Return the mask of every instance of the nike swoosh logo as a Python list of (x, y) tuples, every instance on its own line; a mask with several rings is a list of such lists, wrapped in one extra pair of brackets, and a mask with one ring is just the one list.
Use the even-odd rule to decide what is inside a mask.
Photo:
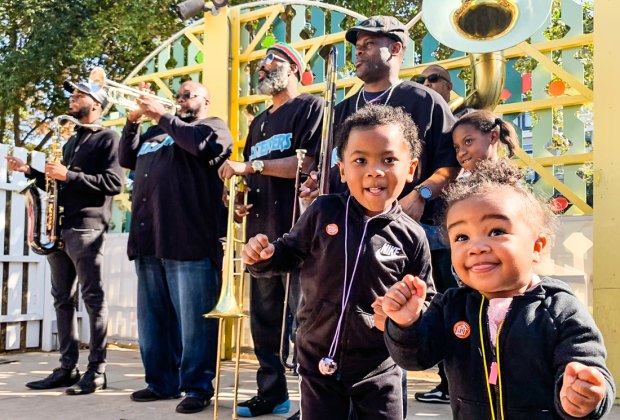
[(406, 258), (406, 254), (394, 255), (385, 255), (380, 252), (382, 250), (378, 250), (375, 252), (375, 256), (378, 261), (383, 261), (381, 262), (389, 261), (393, 261), (401, 259)]

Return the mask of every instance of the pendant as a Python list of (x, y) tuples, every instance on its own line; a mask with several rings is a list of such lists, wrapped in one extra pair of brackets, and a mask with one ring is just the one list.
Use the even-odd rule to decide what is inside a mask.
[(332, 375), (336, 372), (337, 368), (337, 364), (332, 358), (328, 357), (324, 357), (320, 360), (319, 365), (319, 370), (323, 375), (328, 376)]

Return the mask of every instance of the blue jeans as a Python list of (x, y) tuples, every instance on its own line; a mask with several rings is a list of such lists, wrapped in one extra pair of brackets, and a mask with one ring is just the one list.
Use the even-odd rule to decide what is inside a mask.
[(215, 305), (219, 296), (220, 282), (220, 273), (208, 258), (196, 261), (180, 261), (163, 259), (152, 257), (138, 257), (135, 262), (138, 279), (138, 325), (140, 349), (145, 372), (145, 381), (151, 391), (162, 397), (174, 397), (185, 391), (187, 396), (210, 399), (214, 392), (212, 381), (215, 376), (216, 363), (218, 322), (214, 319), (204, 319), (203, 315), (211, 310)]

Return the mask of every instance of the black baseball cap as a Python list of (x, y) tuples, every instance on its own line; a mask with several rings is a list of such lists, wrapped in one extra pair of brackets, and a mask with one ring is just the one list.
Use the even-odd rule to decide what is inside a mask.
[(72, 93), (77, 90), (88, 95), (96, 101), (101, 104), (102, 108), (106, 107), (108, 103), (107, 95), (103, 88), (98, 88), (92, 87), (84, 83), (79, 82), (75, 83), (70, 80), (64, 80), (63, 87), (67, 92)]
[(390, 16), (373, 16), (356, 24), (356, 25), (348, 29), (345, 36), (346, 40), (352, 44), (356, 43), (359, 31), (364, 31), (388, 37), (403, 44), (405, 47), (409, 38), (408, 34), (408, 30), (404, 24), (394, 17)]

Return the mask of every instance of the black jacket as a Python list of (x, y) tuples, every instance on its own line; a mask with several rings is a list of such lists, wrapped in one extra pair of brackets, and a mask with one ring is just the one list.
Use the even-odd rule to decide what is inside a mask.
[[(523, 295), (515, 296), (499, 334), (500, 368), (505, 418), (510, 420), (571, 419), (561, 408), (559, 397), (565, 366), (572, 361), (598, 368), (607, 380), (607, 394), (600, 406), (586, 419), (599, 419), (610, 410), (614, 400), (615, 386), (611, 375), (605, 364), (606, 352), (601, 334), (586, 308), (582, 306), (564, 282), (544, 277), (541, 282)], [(391, 321), (387, 322), (385, 337), (390, 354), (399, 365), (408, 370), (427, 369), (443, 359), (449, 385), (450, 398), (454, 419), (482, 420), (491, 418), (480, 343), (479, 312), (482, 299), (480, 293), (468, 287), (449, 289), (444, 295), (436, 295), (430, 306), (416, 323), (409, 328), (401, 329)], [(486, 299), (483, 310), (482, 329), (488, 364), (494, 355), (489, 338), (486, 311), (489, 303)], [(467, 338), (459, 338), (455, 333), (455, 325), (463, 320), (471, 327)], [(498, 388), (492, 386), (492, 393), (497, 416)]]
[[(349, 194), (320, 196), (303, 214), (290, 233), (275, 241), (275, 253), (271, 259), (248, 267), (253, 274), (261, 276), (288, 271), (301, 265), (300, 280), (304, 301), (298, 311), (299, 328), (296, 335), (297, 354), (301, 373), (318, 375), (318, 362), (327, 355), (341, 313), (345, 262), (345, 221), (346, 205)], [(383, 341), (383, 333), (374, 328), (371, 305), (377, 296), (383, 296), (389, 287), (408, 273), (414, 274), (426, 280), (430, 291), (434, 291), (430, 267), (430, 253), (424, 232), (420, 226), (402, 211), (398, 204), (390, 211), (369, 221), (342, 326), (338, 351), (334, 359), (339, 365), (334, 378), (349, 381), (356, 381), (382, 371), (394, 364), (390, 357)], [(351, 197), (348, 226), (348, 281), (354, 266), (366, 218), (362, 207)]]
[[(113, 196), (122, 192), (124, 175), (118, 160), (118, 149), (119, 135), (111, 129), (106, 129), (95, 131), (80, 127), (63, 147), (63, 157), (62, 162), (68, 169), (66, 182), (60, 182), (59, 205), (64, 208), (60, 227), (64, 229), (76, 228), (107, 229), (111, 216)], [(45, 174), (32, 168), (29, 178), (36, 178), (38, 187), (45, 190)]]
[(186, 261), (210, 258), (217, 267), (221, 266), (222, 249), (219, 239), (223, 222), (222, 183), (217, 174), (217, 169), (230, 154), (232, 143), (230, 131), (222, 119), (211, 117), (187, 123), (175, 116), (164, 114), (157, 125), (151, 127), (140, 136), (140, 124), (127, 123), (123, 130), (120, 146), (120, 165), (135, 171), (132, 198), (132, 220), (128, 244), (128, 255), (132, 259), (138, 256), (154, 256), (168, 259)]

